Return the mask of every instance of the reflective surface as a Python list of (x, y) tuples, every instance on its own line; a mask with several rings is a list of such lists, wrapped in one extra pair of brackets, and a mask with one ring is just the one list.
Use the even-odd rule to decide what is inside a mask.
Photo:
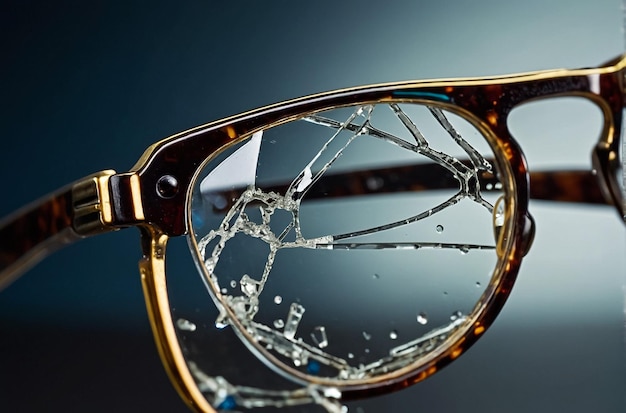
[[(4, 138), (0, 171), (10, 182), (0, 204), (4, 215), (59, 185), (102, 168), (128, 169), (152, 141), (194, 125), (272, 102), (339, 87), (402, 79), (481, 75), (560, 67), (593, 66), (623, 51), (621, 0), (601, 2), (398, 2), (382, 5), (365, 2), (333, 2), (300, 5), (297, 9), (278, 4), (188, 3), (184, 9), (155, 3), (150, 7), (126, 3), (108, 7), (40, 2), (16, 2), (1, 13), (5, 62), (0, 80), (5, 98), (1, 120)], [(406, 391), (349, 405), (356, 411), (525, 412), (624, 412), (625, 371), (623, 296), (626, 241), (623, 226), (612, 209), (531, 202), (531, 211), (537, 222), (537, 236), (506, 307), (492, 328), (470, 351), (435, 376)], [(2, 340), (0, 406), (8, 411), (188, 411), (169, 385), (153, 348), (136, 268), (140, 253), (135, 230), (87, 240), (55, 255), (0, 295)], [(533, 169), (559, 165), (589, 166), (592, 138), (567, 129), (530, 129), (534, 123), (525, 120), (516, 135)], [(193, 264), (168, 273), (183, 281), (189, 275), (187, 290), (206, 292)], [(583, 113), (565, 117), (562, 124), (586, 123)], [(253, 376), (256, 357), (242, 362)], [(181, 251), (189, 254), (185, 239)]]

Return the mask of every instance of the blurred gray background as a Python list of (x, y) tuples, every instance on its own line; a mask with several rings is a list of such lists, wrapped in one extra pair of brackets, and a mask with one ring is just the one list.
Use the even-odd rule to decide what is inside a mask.
[[(1, 175), (4, 189), (0, 198), (0, 215), (4, 215), (49, 191), (95, 171), (111, 168), (121, 171), (130, 168), (150, 143), (186, 128), (269, 103), (329, 89), (392, 80), (498, 74), (548, 68), (595, 66), (624, 51), (621, 0), (587, 1), (406, 1), (238, 2), (187, 1), (183, 2), (48, 2), (34, 1), (3, 1), (0, 16), (2, 63), (0, 67)], [(535, 243), (523, 266), (511, 298), (493, 327), (470, 351), (433, 378), (399, 393), (363, 402), (363, 411), (524, 412), (622, 412), (626, 410), (626, 353), (624, 341), (624, 301), (626, 262), (626, 238), (623, 224), (611, 208), (535, 203), (531, 205), (538, 227)], [(140, 255), (137, 231), (131, 230), (85, 240), (52, 256), (0, 294), (0, 411), (13, 412), (185, 412), (185, 407), (170, 386), (156, 354), (144, 307), (137, 266)], [(532, 167), (590, 166), (589, 155), (595, 136), (577, 136), (597, 116), (562, 113), (558, 103), (553, 113), (543, 108), (519, 116), (515, 130)], [(547, 132), (557, 117), (562, 123), (553, 131)]]

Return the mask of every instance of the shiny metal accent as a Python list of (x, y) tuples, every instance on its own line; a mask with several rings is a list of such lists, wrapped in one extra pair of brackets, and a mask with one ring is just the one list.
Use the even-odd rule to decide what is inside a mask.
[(111, 226), (113, 219), (110, 197), (108, 186), (109, 177), (116, 172), (112, 170), (106, 170), (93, 175), (75, 184), (72, 188), (73, 228), (77, 235), (86, 236), (110, 231), (116, 229)]

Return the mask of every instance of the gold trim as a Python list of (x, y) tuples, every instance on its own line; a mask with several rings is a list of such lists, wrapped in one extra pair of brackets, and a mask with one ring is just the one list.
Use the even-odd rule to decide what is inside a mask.
[(601, 67), (578, 69), (552, 69), (511, 74), (477, 77), (444, 78), (438, 79), (416, 80), (382, 83), (339, 89), (310, 95), (273, 104), (207, 123), (180, 132), (159, 141), (149, 146), (130, 170), (134, 172), (139, 171), (148, 165), (153, 156), (160, 148), (192, 134), (213, 128), (224, 127), (228, 136), (232, 139), (233, 127), (226, 126), (243, 119), (255, 117), (280, 108), (297, 105), (303, 102), (318, 100), (333, 96), (376, 90), (401, 90), (406, 89), (442, 87), (451, 88), (466, 86), (479, 86), (502, 85), (526, 82), (530, 82), (572, 76), (597, 76), (617, 72), (626, 68), (626, 53), (619, 58)]
[(75, 232), (82, 236), (93, 235), (112, 230), (112, 211), (108, 186), (109, 178), (116, 172), (112, 170), (106, 170), (90, 176), (72, 186), (73, 227)]
[(111, 175), (96, 177), (97, 180), (98, 190), (100, 197), (100, 208), (102, 216), (101, 216), (103, 223), (108, 224), (112, 223), (113, 219), (112, 207), (111, 202), (110, 194), (108, 189), (108, 185), (109, 179)]
[(133, 202), (132, 201), (133, 209), (133, 214), (136, 220), (141, 221), (145, 220), (143, 209), (141, 193), (141, 187), (140, 183), (139, 176), (134, 174), (130, 176), (130, 186), (132, 198)]
[(165, 271), (165, 250), (168, 237), (151, 227), (142, 227), (142, 235), (144, 242), (144, 257), (139, 263), (142, 284), (149, 318), (159, 354), (166, 371), (175, 389), (190, 408), (199, 413), (216, 413), (200, 391), (188, 368), (180, 347), (171, 315), (167, 291)]

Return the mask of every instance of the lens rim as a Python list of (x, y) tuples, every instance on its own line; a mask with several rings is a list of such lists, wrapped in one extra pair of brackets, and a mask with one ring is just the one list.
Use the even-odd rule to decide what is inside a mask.
[[(258, 343), (236, 316), (228, 304), (223, 300), (221, 291), (211, 282), (206, 283), (219, 310), (227, 314), (232, 327), (240, 338), (257, 357), (264, 361), (267, 366), (280, 375), (303, 385), (313, 385), (339, 389), (345, 396), (365, 393), (370, 394), (388, 391), (392, 388), (400, 388), (424, 379), (465, 352), (487, 328), (503, 304), (513, 283), (520, 261), (517, 257), (521, 248), (519, 230), (520, 210), (525, 210), (524, 206), (519, 205), (518, 194), (519, 189), (511, 162), (514, 158), (509, 158), (515, 145), (512, 140), (505, 145), (502, 138), (495, 135), (490, 127), (470, 112), (457, 106), (438, 102), (428, 102), (428, 106), (435, 106), (458, 115), (467, 121), (483, 135), (495, 155), (495, 166), (500, 172), (499, 178), (503, 184), (505, 211), (504, 224), (497, 241), (497, 249), (498, 259), (489, 284), (465, 322), (454, 331), (436, 350), (406, 366), (372, 378), (354, 379), (338, 379), (310, 375), (286, 364)], [(213, 277), (203, 264), (197, 241), (194, 234), (191, 210), (192, 200), (188, 199), (187, 224), (190, 229), (188, 239), (197, 266), (206, 280)], [(374, 102), (370, 101), (354, 102), (349, 105), (334, 106), (315, 111), (315, 113), (340, 107), (367, 105), (381, 103), (407, 103), (427, 105), (424, 103), (398, 99), (394, 101)], [(198, 173), (194, 176), (191, 187), (195, 188), (200, 176), (200, 172), (211, 160), (206, 160), (198, 169)], [(264, 129), (269, 129), (285, 122), (266, 125)], [(314, 112), (300, 114), (302, 117), (310, 115)], [(242, 139), (250, 138), (253, 134), (249, 134)]]

